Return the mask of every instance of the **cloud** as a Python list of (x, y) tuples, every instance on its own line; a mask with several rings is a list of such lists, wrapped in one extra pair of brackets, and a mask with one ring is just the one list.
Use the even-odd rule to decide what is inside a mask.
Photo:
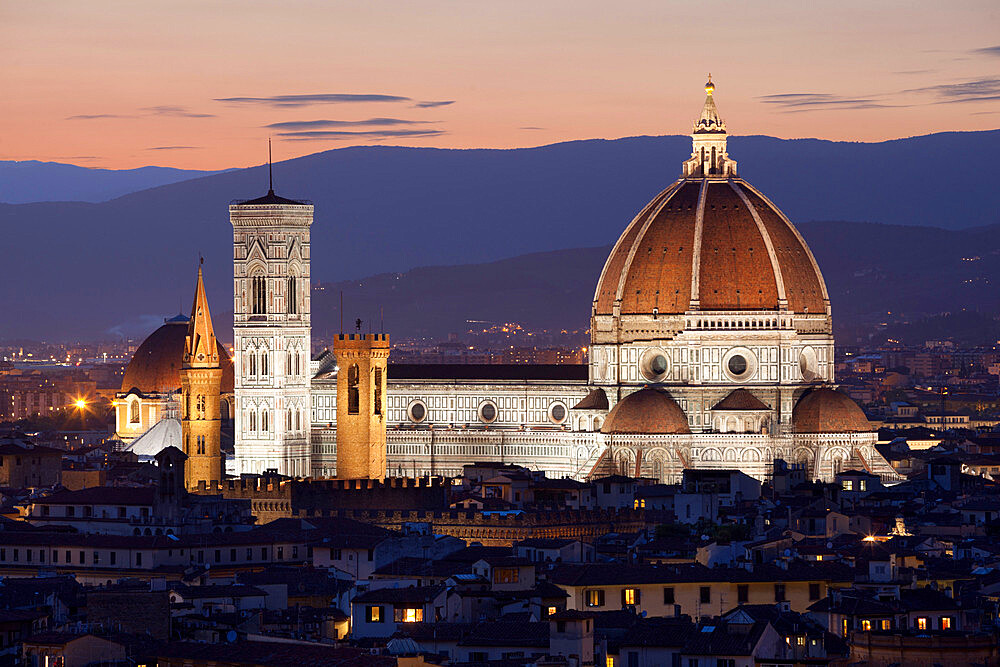
[(412, 106), (415, 108), (435, 108), (450, 105), (456, 102), (453, 100), (448, 100), (446, 101), (423, 101), (417, 102)]
[(108, 119), (115, 119), (134, 118), (137, 116), (114, 114), (83, 114), (67, 117), (66, 120), (85, 120)]
[(996, 46), (974, 49), (971, 53), (978, 55), (982, 55), (995, 56), (1000, 57), (1000, 45)]
[(184, 107), (169, 105), (162, 105), (161, 106), (145, 107), (140, 110), (149, 114), (175, 117), (198, 118), (204, 118), (215, 117), (215, 114), (200, 113), (190, 112)]
[(409, 97), (379, 94), (339, 94), (327, 93), (325, 94), (310, 94), (280, 95), (265, 97), (241, 97), (215, 98), (215, 102), (240, 105), (259, 105), (283, 108), (300, 107), (319, 104), (329, 104), (387, 102), (395, 103), (413, 101)]
[(921, 69), (917, 70), (909, 70), (895, 71), (891, 74), (898, 75), (912, 75), (927, 74), (935, 72), (937, 70), (929, 69)]
[(152, 151), (179, 150), (193, 150), (200, 149), (203, 147), (195, 146), (181, 146), (163, 146), (149, 147), (143, 150)]
[(977, 80), (947, 84), (942, 84), (906, 90), (905, 93), (925, 94), (933, 96), (936, 100), (931, 104), (943, 104), (994, 101), (1000, 100), (1000, 78), (987, 78)]
[(439, 121), (422, 121), (392, 118), (383, 118), (377, 117), (364, 120), (349, 121), (343, 120), (323, 120), (278, 122), (266, 125), (263, 127), (276, 129), (295, 130), (303, 130), (326, 127), (384, 126), (415, 125), (431, 124)]
[(408, 130), (397, 130), (344, 131), (317, 131), (283, 132), (277, 134), (287, 141), (345, 141), (355, 139), (364, 139), (377, 140), (395, 138), (417, 138), (439, 136), (445, 134), (445, 130), (424, 130), (416, 129)]
[(518, 128), (520, 130), (531, 131), (535, 131), (544, 130), (547, 128), (535, 126), (523, 126)]
[(885, 104), (874, 98), (860, 97), (845, 97), (833, 94), (819, 93), (786, 93), (761, 96), (757, 98), (761, 102), (778, 106), (786, 112), (798, 112), (828, 110), (850, 110), (899, 107), (900, 105)]

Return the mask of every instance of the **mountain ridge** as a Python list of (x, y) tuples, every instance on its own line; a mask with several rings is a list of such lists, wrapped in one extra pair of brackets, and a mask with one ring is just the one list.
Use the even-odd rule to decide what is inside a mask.
[[(386, 147), (347, 147), (274, 164), (275, 190), (283, 196), (308, 198), (317, 204), (312, 234), (312, 280), (329, 282), (379, 274), (404, 272), (416, 266), (478, 264), (529, 253), (610, 245), (647, 201), (674, 180), (690, 150), (690, 138), (676, 136), (580, 141), (526, 149), (417, 149)], [(0, 226), (10, 249), (4, 265), (13, 280), (0, 281), (0, 303), (11, 316), (0, 321), (0, 337), (94, 338), (110, 330), (129, 331), (175, 311), (189, 298), (199, 255), (206, 257), (205, 278), (213, 308), (224, 312), (232, 302), (232, 231), (227, 218), (227, 202), (266, 192), (267, 165), (199, 177), (127, 194), (102, 203), (46, 202), (0, 205)], [(743, 175), (794, 220), (862, 220), (930, 229), (969, 228), (1000, 222), (997, 197), (989, 179), (968, 179), (967, 173), (986, 173), (1000, 147), (1000, 131), (924, 136), (883, 145), (751, 137), (732, 137), (729, 147)], [(857, 236), (854, 245), (834, 244), (845, 256), (830, 255), (819, 261), (851, 264), (858, 255), (880, 263), (888, 258), (866, 251), (866, 246), (899, 243), (889, 232), (840, 226), (840, 233)], [(941, 167), (962, 154), (962, 169)], [(918, 248), (911, 248), (923, 263), (934, 261)]]

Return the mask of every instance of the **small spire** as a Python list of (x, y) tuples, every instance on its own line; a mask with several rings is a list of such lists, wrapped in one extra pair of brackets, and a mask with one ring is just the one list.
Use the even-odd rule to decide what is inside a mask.
[(705, 90), (707, 95), (711, 96), (714, 92), (715, 87), (712, 81), (710, 72), (708, 75), (708, 80), (705, 86)]
[(268, 143), (268, 151), (269, 185), (269, 189), (268, 194), (272, 195), (274, 194), (273, 187), (272, 159), (271, 143), (271, 139), (269, 136)]
[(203, 280), (202, 259), (199, 264), (196, 289), (185, 344), (183, 363), (183, 367), (188, 368), (194, 367), (209, 368), (218, 367), (220, 361), (218, 355), (217, 344)]

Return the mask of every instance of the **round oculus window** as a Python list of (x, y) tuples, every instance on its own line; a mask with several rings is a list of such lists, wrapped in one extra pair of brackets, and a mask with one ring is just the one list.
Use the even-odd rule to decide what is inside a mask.
[(652, 357), (650, 361), (650, 369), (655, 375), (660, 375), (666, 372), (667, 368), (666, 356), (659, 354)]
[(666, 353), (660, 349), (654, 348), (646, 351), (643, 355), (640, 362), (640, 373), (648, 380), (653, 382), (662, 381), (669, 371), (670, 363)]
[(730, 357), (728, 361), (728, 368), (730, 373), (735, 376), (741, 376), (746, 373), (748, 366), (746, 358), (741, 355), (737, 354)]
[(408, 408), (408, 415), (411, 421), (417, 423), (421, 422), (425, 419), (427, 412), (426, 405), (421, 401), (413, 401)]
[(495, 404), (489, 401), (488, 401), (481, 404), (479, 410), (479, 417), (482, 422), (490, 423), (496, 420), (497, 416), (497, 408)]
[(551, 421), (557, 424), (559, 424), (565, 421), (567, 414), (566, 406), (563, 403), (558, 402), (551, 404), (549, 411), (549, 416)]

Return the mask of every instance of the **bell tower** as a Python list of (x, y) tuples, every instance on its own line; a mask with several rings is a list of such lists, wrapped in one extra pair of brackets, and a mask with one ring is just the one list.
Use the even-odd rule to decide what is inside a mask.
[(388, 334), (339, 334), (334, 342), (334, 352), (337, 363), (337, 431), (336, 435), (337, 477), (343, 479), (383, 479), (386, 474), (386, 391), (387, 383), (386, 370), (390, 347)]
[(236, 473), (261, 473), (272, 469), (283, 475), (304, 477), (310, 475), (310, 440), (311, 418), (309, 365), (311, 358), (310, 285), (310, 231), (314, 210), (312, 203), (279, 197), (271, 187), (266, 195), (255, 199), (233, 202), (229, 208), (234, 247), (234, 291), (235, 441)]
[(196, 290), (186, 337), (180, 375), (182, 388), (181, 409), (182, 441), (187, 460), (184, 470), (184, 485), (189, 490), (196, 490), (200, 481), (212, 488), (222, 480), (221, 431), (221, 385), (222, 373), (221, 362), (204, 286), (201, 266), (199, 266)]

